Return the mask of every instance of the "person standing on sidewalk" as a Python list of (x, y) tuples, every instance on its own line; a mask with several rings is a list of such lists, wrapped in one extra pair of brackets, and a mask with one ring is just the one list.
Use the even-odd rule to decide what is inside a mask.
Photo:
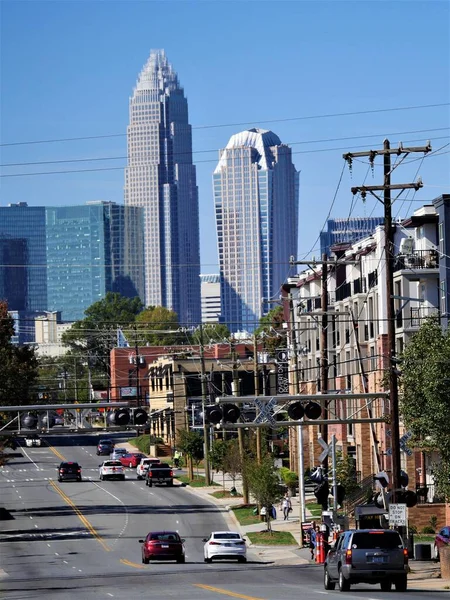
[(286, 493), (282, 501), (281, 505), (282, 511), (283, 509), (284, 520), (288, 520), (289, 516), (289, 513), (292, 509), (292, 504), (290, 499), (288, 493)]

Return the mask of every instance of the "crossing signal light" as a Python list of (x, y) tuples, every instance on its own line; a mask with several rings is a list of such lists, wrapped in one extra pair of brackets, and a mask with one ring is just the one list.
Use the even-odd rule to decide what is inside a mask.
[(329, 486), (328, 481), (324, 480), (323, 482), (316, 486), (314, 490), (314, 494), (318, 502), (318, 503), (322, 505), (323, 510), (327, 510), (328, 506)]
[(21, 419), (22, 425), (24, 428), (31, 429), (35, 429), (37, 426), (38, 420), (37, 416), (32, 414), (28, 413)]
[(207, 406), (205, 408), (205, 422), (213, 424), (218, 424), (222, 421), (232, 423), (236, 423), (240, 416), (240, 409), (236, 405), (232, 404), (225, 404), (221, 406), (217, 405)]
[(309, 419), (317, 420), (321, 416), (322, 410), (320, 404), (313, 402), (308, 402), (305, 406), (300, 402), (295, 402), (289, 405), (287, 412), (289, 416), (292, 420), (300, 420), (304, 415)]
[(291, 404), (290, 404), (287, 410), (289, 417), (293, 420), (300, 420), (304, 415), (304, 410), (303, 405), (299, 402), (295, 402)]
[(130, 421), (130, 415), (129, 411), (125, 408), (119, 408), (108, 413), (107, 419), (110, 425), (123, 426), (127, 425)]
[(396, 502), (399, 503), (406, 504), (407, 507), (410, 508), (414, 507), (417, 503), (417, 494), (410, 490), (401, 490), (396, 492)]
[(304, 410), (305, 414), (308, 419), (312, 419), (314, 420), (318, 419), (321, 415), (322, 411), (321, 405), (315, 402), (308, 402), (305, 407)]
[(135, 425), (142, 425), (146, 424), (148, 420), (148, 416), (147, 412), (143, 409), (139, 408), (134, 411), (133, 417), (133, 421)]
[(47, 413), (46, 413), (42, 416), (41, 421), (41, 425), (47, 429), (52, 428), (55, 424), (55, 419), (53, 415), (51, 414), (47, 415)]

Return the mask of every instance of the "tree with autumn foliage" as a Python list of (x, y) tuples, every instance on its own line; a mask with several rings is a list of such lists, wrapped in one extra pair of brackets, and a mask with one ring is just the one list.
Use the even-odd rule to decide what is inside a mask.
[(8, 304), (4, 301), (0, 301), (0, 406), (16, 405), (20, 406), (33, 403), (35, 399), (33, 396), (33, 387), (36, 382), (38, 375), (38, 362), (35, 355), (34, 349), (30, 346), (17, 346), (13, 345), (12, 340), (14, 333), (14, 322), (12, 318), (8, 313)]

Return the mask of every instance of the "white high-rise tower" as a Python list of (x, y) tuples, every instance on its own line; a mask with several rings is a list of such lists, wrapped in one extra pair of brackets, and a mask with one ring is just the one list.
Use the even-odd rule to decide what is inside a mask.
[(272, 299), (278, 299), (281, 286), (288, 276), (290, 256), (297, 256), (298, 218), (298, 174), (292, 161), (291, 147), (281, 143), (277, 135), (270, 131), (259, 129), (251, 129), (232, 136), (227, 145), (220, 153), (220, 159), (213, 176), (220, 273), (222, 316), (230, 331), (235, 332), (242, 329), (251, 331), (258, 326), (260, 318), (274, 307), (266, 302)]
[[(129, 105), (128, 148), (128, 165), (125, 171), (125, 205), (143, 207), (144, 234), (145, 306), (163, 306), (177, 312), (180, 324), (187, 326), (199, 324), (201, 317), (200, 280), (199, 223), (198, 196), (195, 167), (192, 163), (192, 142), (191, 127), (188, 121), (188, 105), (176, 73), (162, 50), (152, 51), (140, 74)], [(133, 270), (133, 261), (131, 257), (129, 269)]]

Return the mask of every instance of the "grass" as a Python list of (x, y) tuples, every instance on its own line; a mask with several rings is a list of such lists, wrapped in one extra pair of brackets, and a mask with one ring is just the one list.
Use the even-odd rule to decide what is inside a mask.
[(211, 493), (210, 495), (218, 499), (229, 498), (237, 498), (242, 497), (242, 494), (233, 494), (228, 490), (221, 490)]
[(427, 543), (425, 542), (433, 543), (435, 538), (435, 536), (430, 534), (413, 534), (414, 536), (414, 543)]
[(266, 531), (259, 532), (249, 532), (244, 535), (255, 545), (269, 545), (267, 546), (276, 545), (299, 545), (295, 539), (290, 532), (278, 531), (274, 531), (270, 532)]
[(244, 506), (239, 506), (232, 509), (239, 523), (244, 526), (253, 524), (260, 523), (260, 518), (258, 515), (254, 515), (253, 512), (255, 505), (248, 505)]
[(313, 502), (309, 503), (307, 501), (306, 506), (307, 510), (310, 512), (312, 517), (320, 517), (322, 514), (322, 506), (319, 504)]
[[(194, 479), (192, 480), (189, 479), (188, 475), (177, 475), (176, 477), (178, 481), (182, 482), (183, 483), (192, 487), (206, 487), (205, 484), (205, 478), (202, 476), (194, 476)], [(216, 486), (220, 485), (213, 481), (211, 484), (212, 486)]]

